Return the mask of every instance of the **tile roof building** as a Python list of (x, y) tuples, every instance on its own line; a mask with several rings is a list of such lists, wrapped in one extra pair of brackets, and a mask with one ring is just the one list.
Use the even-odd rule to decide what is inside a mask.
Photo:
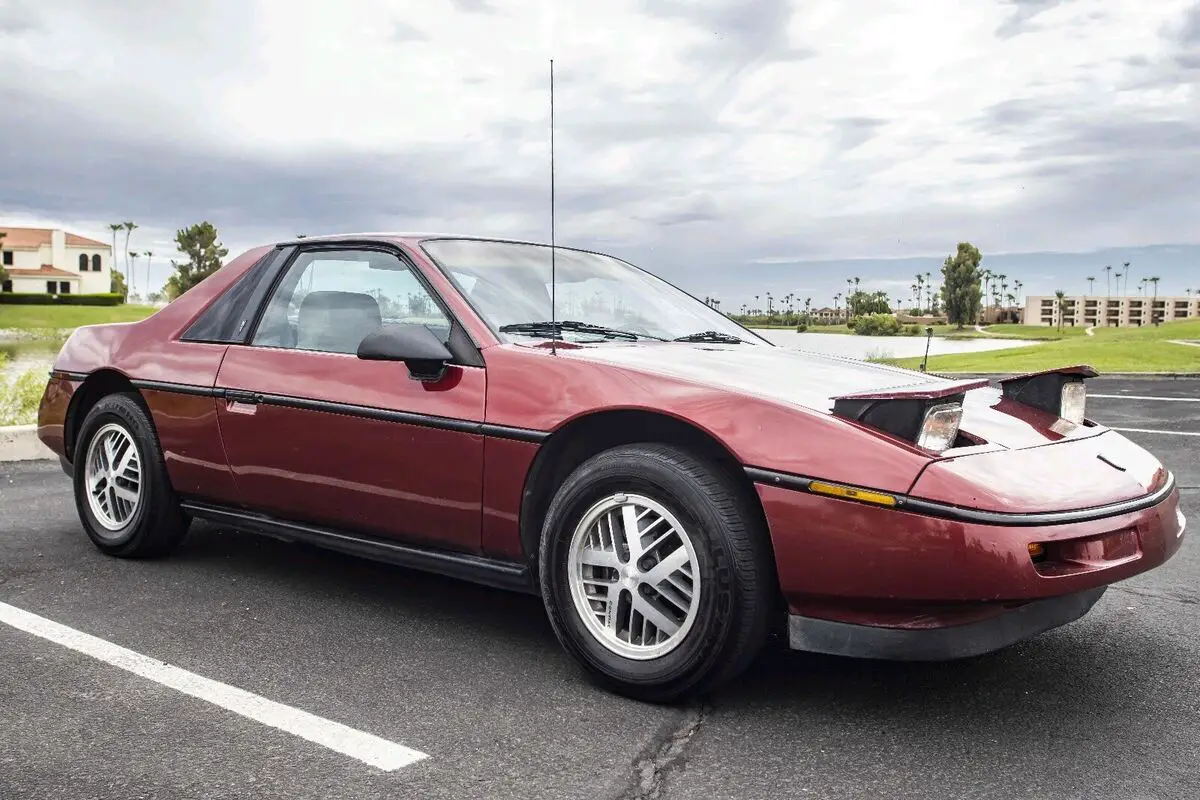
[(7, 274), (0, 287), (0, 291), (16, 293), (80, 294), (108, 293), (111, 288), (111, 268), (112, 248), (110, 244), (57, 229), (0, 227), (0, 263)]

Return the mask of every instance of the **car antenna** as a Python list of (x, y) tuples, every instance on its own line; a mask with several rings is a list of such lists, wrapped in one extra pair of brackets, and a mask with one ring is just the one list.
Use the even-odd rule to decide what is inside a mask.
[[(554, 61), (551, 57), (549, 64), (550, 144), (550, 222), (551, 256), (551, 316), (552, 330), (556, 325), (556, 250), (555, 227), (555, 164), (554, 135), (555, 131), (554, 120)], [(551, 342), (551, 353), (556, 355), (556, 345), (557, 337), (552, 331)]]

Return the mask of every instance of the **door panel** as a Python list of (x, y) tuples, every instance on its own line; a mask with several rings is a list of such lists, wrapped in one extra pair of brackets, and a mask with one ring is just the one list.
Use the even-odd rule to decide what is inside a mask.
[[(312, 255), (289, 267), (253, 341), (260, 344), (230, 346), (218, 374), (217, 387), (227, 392), (217, 403), (221, 434), (243, 505), (284, 518), (349, 529), (463, 552), (480, 552), (482, 505), (483, 438), (478, 426), (483, 421), (487, 374), (483, 368), (453, 365), (436, 384), (413, 380), (402, 362), (360, 360), (353, 354), (362, 335), (386, 323), (419, 321), (448, 336), (449, 320), (439, 327), (437, 304), (417, 296), (425, 290), (415, 282), (401, 285), (396, 274), (376, 275), (379, 265), (361, 270), (343, 254)], [(388, 300), (397, 290), (407, 293), (406, 303)]]

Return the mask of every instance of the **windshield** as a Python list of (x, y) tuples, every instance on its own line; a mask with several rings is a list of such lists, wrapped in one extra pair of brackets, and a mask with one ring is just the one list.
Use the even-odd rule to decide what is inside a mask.
[[(423, 249), (462, 292), (492, 329), (510, 340), (516, 337), (559, 335), (564, 339), (593, 341), (604, 337), (589, 326), (636, 334), (649, 339), (671, 340), (713, 331), (749, 344), (770, 344), (702, 302), (645, 271), (610, 256), (559, 248), (555, 252), (555, 311), (551, 314), (551, 248), (545, 245), (479, 240), (440, 239), (422, 242)], [(553, 320), (586, 323), (553, 332), (529, 324)], [(522, 326), (524, 330), (501, 330), (509, 326)]]

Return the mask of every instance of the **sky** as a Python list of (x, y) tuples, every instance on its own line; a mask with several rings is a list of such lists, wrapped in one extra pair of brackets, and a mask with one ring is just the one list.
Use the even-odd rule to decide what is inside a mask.
[(959, 240), (971, 241), (984, 252), (984, 266), (1024, 281), (1024, 293), (1085, 292), (1088, 274), (1104, 282), (1104, 264), (1133, 263), (1132, 291), (1143, 276), (1158, 275), (1160, 296), (1200, 286), (1200, 0), (869, 0), (531, 0), (215, 0), (153, 4), (137, 0), (0, 0), (0, 224), (58, 225), (108, 242), (110, 221), (135, 220), (131, 249), (154, 251), (153, 285), (166, 278), (175, 230), (207, 218), (232, 253), (298, 234), (396, 230), (457, 232), (550, 240), (548, 61), (555, 62), (555, 234), (557, 243), (601, 249), (655, 271), (694, 294), (720, 297), (725, 311), (764, 294), (810, 296), (819, 308), (856, 275), (864, 288), (907, 297), (915, 272), (936, 271)]

